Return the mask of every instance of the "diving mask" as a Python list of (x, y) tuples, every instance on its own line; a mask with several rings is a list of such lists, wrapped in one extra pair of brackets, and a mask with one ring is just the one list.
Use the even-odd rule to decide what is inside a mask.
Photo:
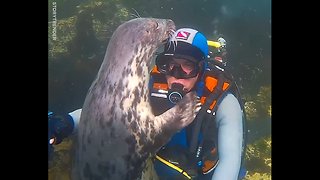
[(200, 71), (200, 62), (193, 58), (189, 56), (178, 55), (166, 54), (159, 54), (156, 59), (156, 63), (158, 70), (162, 73), (166, 75), (172, 76), (178, 79), (184, 79), (196, 77)]

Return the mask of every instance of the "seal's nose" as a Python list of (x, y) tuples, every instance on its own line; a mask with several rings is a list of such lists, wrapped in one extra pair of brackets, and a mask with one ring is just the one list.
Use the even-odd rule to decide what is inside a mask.
[(168, 19), (167, 22), (168, 27), (173, 30), (176, 30), (176, 27), (174, 21), (170, 19)]

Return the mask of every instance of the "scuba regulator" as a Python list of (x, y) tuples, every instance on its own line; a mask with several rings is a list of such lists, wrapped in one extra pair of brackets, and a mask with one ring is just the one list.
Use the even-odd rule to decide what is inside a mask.
[(183, 85), (178, 83), (173, 83), (171, 89), (169, 89), (168, 96), (169, 101), (174, 104), (176, 104), (182, 99), (185, 94), (185, 92), (183, 90)]

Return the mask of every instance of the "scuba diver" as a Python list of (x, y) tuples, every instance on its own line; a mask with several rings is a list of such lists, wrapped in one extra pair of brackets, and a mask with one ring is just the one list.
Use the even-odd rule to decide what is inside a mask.
[[(153, 159), (154, 167), (160, 180), (174, 179), (229, 180), (242, 179), (246, 174), (246, 170), (244, 164), (244, 160), (246, 145), (246, 131), (245, 124), (246, 118), (243, 103), (236, 83), (231, 74), (227, 69), (227, 60), (226, 41), (221, 37), (216, 41), (210, 41), (200, 32), (194, 29), (188, 28), (181, 28), (176, 31), (173, 37), (175, 44), (167, 43), (163, 52), (159, 53), (155, 60), (155, 65), (150, 73), (149, 91), (150, 93), (150, 104), (155, 115), (161, 114), (172, 107), (189, 91), (196, 91), (202, 105), (197, 115), (192, 123), (185, 128), (175, 134), (167, 144), (160, 148)], [(77, 125), (80, 119), (81, 113), (81, 109), (62, 115), (57, 115), (51, 112), (48, 115), (49, 122), (48, 141), (48, 156), (50, 161), (52, 158), (53, 147), (61, 142), (72, 134), (76, 135)]]

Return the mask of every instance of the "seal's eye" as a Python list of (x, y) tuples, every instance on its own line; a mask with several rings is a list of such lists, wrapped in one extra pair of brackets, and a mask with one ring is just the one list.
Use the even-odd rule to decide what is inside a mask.
[(155, 27), (155, 29), (158, 29), (159, 28), (159, 24), (160, 23), (156, 22)]

